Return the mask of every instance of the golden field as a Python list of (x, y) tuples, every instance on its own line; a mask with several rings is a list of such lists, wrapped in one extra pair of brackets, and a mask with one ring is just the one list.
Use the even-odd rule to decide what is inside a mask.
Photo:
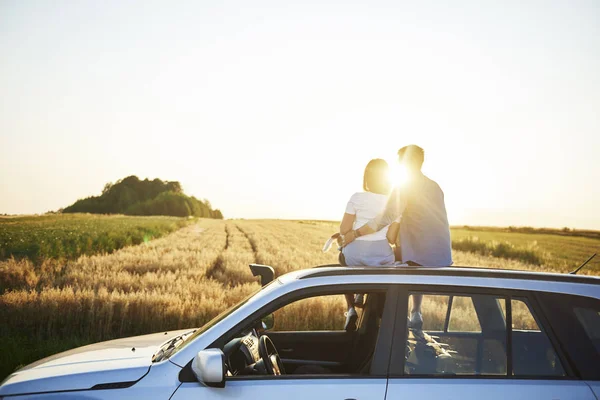
[[(338, 227), (337, 223), (320, 221), (246, 220), (222, 220), (200, 219), (166, 236), (137, 245), (123, 248), (110, 254), (84, 255), (72, 261), (45, 260), (35, 264), (27, 259), (0, 261), (0, 339), (4, 342), (2, 360), (0, 364), (0, 379), (19, 366), (52, 353), (82, 344), (132, 335), (200, 326), (223, 310), (259, 288), (258, 279), (251, 276), (247, 264), (258, 263), (274, 266), (278, 276), (293, 270), (337, 263), (337, 251), (321, 252), (322, 244)], [(276, 317), (279, 330), (299, 320), (314, 329), (330, 329), (337, 326), (330, 315), (342, 315), (345, 310), (342, 296), (333, 299), (311, 300), (311, 314), (302, 313), (306, 305), (290, 306)], [(581, 261), (578, 255), (571, 261), (564, 259), (564, 248), (560, 248), (563, 257), (556, 267), (526, 264), (516, 259), (490, 256), (475, 252), (453, 251), (455, 265), (558, 271), (562, 272)], [(528, 240), (520, 233), (517, 242), (505, 246), (517, 249), (545, 246), (533, 233)], [(552, 253), (544, 247), (543, 260), (552, 260)], [(590, 239), (589, 252), (600, 243), (598, 239)], [(594, 274), (594, 266), (581, 273)], [(433, 325), (436, 319), (433, 314), (427, 316)], [(478, 232), (474, 232), (473, 240), (479, 241)]]

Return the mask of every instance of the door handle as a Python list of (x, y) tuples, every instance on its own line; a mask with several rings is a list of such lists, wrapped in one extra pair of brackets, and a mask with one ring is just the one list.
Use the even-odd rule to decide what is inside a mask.
[(279, 350), (282, 352), (288, 353), (293, 351), (295, 349), (291, 348), (284, 348)]

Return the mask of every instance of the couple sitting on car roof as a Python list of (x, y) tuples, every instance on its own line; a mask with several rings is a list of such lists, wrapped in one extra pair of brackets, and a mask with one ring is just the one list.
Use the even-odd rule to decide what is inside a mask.
[[(443, 193), (438, 184), (424, 175), (421, 170), (424, 159), (424, 150), (416, 145), (408, 145), (398, 151), (399, 163), (405, 169), (407, 176), (406, 182), (392, 189), (389, 178), (389, 166), (383, 159), (373, 159), (367, 165), (364, 172), (363, 187), (364, 191), (353, 194), (347, 204), (346, 209), (340, 228), (339, 244), (343, 247), (340, 256), (340, 263), (349, 266), (389, 266), (398, 265), (440, 267), (450, 266), (452, 262), (450, 233)], [(409, 325), (420, 330), (423, 321), (421, 311), (422, 296), (413, 296), (413, 304), (410, 317)], [(358, 316), (353, 305), (362, 303), (361, 295), (347, 295), (348, 308), (346, 326), (355, 322)], [(396, 244), (396, 253), (391, 245)]]

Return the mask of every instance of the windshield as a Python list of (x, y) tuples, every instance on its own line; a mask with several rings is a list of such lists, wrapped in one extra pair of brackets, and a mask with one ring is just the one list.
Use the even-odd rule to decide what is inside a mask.
[(199, 336), (215, 325), (248, 302), (252, 298), (260, 292), (280, 280), (276, 279), (278, 280), (274, 280), (268, 284), (253, 292), (248, 296), (236, 304), (227, 309), (198, 329), (191, 335), (187, 337), (181, 345), (172, 353), (169, 355), (171, 356), (179, 351), (195, 340)]

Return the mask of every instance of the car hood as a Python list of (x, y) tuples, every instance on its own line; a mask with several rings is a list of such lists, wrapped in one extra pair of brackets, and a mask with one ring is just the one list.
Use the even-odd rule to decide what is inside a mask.
[(0, 387), (0, 396), (30, 393), (35, 393), (108, 388), (119, 384), (123, 387), (140, 379), (148, 372), (152, 362), (152, 357), (164, 342), (191, 330), (187, 329), (119, 339), (103, 342), (77, 348), (42, 359), (19, 370), (9, 376)]

